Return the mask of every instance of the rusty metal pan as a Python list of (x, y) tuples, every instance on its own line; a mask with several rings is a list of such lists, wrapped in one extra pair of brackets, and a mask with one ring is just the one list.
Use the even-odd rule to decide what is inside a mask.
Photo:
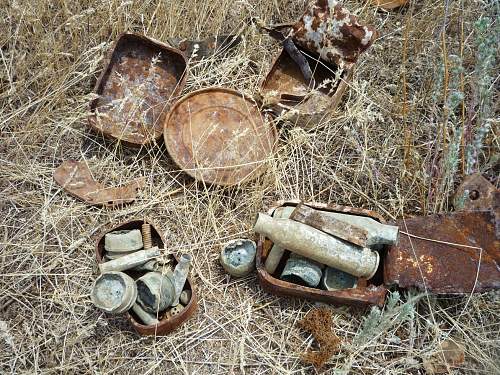
[[(145, 325), (139, 322), (133, 311), (129, 311), (126, 316), (134, 329), (141, 335), (149, 335), (160, 336), (168, 334), (179, 327), (187, 320), (194, 315), (197, 309), (197, 295), (189, 276), (187, 280), (187, 289), (191, 290), (192, 295), (188, 304), (180, 313), (169, 318), (164, 316), (157, 325)], [(163, 249), (165, 246), (165, 239), (155, 225), (150, 222), (142, 220), (131, 220), (113, 227), (105, 226), (96, 241), (96, 256), (98, 264), (104, 262), (104, 235), (112, 231), (121, 230), (141, 229), (143, 223), (149, 223), (151, 227), (152, 245)], [(143, 272), (126, 272), (135, 280), (141, 276)]]
[(172, 158), (180, 168), (193, 177), (206, 183), (228, 186), (246, 182), (257, 177), (265, 171), (267, 161), (273, 150), (277, 136), (275, 128), (272, 124), (265, 123), (255, 102), (238, 91), (225, 88), (209, 88), (193, 92), (185, 96), (174, 105), (166, 118), (164, 128), (164, 137), (167, 150)]
[(98, 96), (90, 105), (92, 114), (89, 118), (89, 124), (91, 128), (109, 138), (116, 139), (133, 146), (141, 146), (152, 142), (162, 136), (163, 124), (166, 114), (181, 92), (186, 80), (187, 70), (187, 60), (181, 52), (160, 42), (142, 35), (131, 33), (124, 33), (118, 38), (108, 58), (108, 62), (97, 82), (94, 91)]
[(280, 116), (284, 120), (290, 121), (303, 128), (310, 128), (316, 126), (326, 116), (334, 112), (338, 106), (349, 84), (353, 73), (353, 69), (346, 69), (340, 74), (338, 82), (335, 82), (338, 68), (314, 58), (309, 54), (305, 54), (313, 73), (313, 78), (316, 84), (315, 89), (310, 87), (298, 65), (283, 48), (278, 56), (274, 59), (271, 69), (261, 83), (259, 96), (265, 108), (269, 109), (276, 116)]
[[(329, 291), (307, 287), (281, 280), (272, 275), (267, 272), (264, 266), (265, 260), (270, 247), (272, 246), (272, 242), (260, 235), (257, 244), (256, 266), (260, 285), (269, 293), (282, 296), (301, 298), (323, 302), (336, 305), (347, 305), (360, 306), (375, 305), (382, 306), (384, 302), (387, 290), (382, 282), (382, 270), (377, 271), (377, 275), (368, 281), (364, 280), (360, 280), (356, 288), (334, 291)], [(358, 215), (370, 217), (381, 222), (384, 222), (383, 218), (378, 214), (372, 211), (349, 207), (333, 205), (327, 205), (319, 203), (303, 203), (314, 209)], [(291, 206), (296, 207), (300, 202), (292, 200), (279, 202), (268, 211), (271, 216), (277, 207)]]
[(490, 211), (469, 211), (446, 214), (438, 214), (430, 216), (410, 218), (396, 222), (400, 229), (400, 238), (398, 244), (390, 247), (385, 259), (384, 272), (384, 282), (388, 285), (397, 285), (403, 288), (412, 287), (438, 294), (461, 294), (486, 291), (500, 288), (500, 242), (495, 235), (495, 220), (494, 213)]

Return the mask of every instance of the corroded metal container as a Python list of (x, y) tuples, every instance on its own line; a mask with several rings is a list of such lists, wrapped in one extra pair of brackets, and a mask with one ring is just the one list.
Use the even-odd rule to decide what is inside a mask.
[[(173, 316), (168, 317), (164, 315), (157, 325), (148, 325), (142, 324), (140, 320), (131, 309), (127, 314), (127, 318), (135, 330), (142, 335), (153, 335), (157, 336), (166, 335), (180, 326), (188, 319), (193, 316), (197, 309), (197, 296), (191, 280), (188, 278), (184, 289), (191, 290), (191, 297), (188, 303), (180, 313)], [(144, 224), (144, 220), (132, 220), (113, 227), (105, 227), (99, 236), (96, 241), (96, 256), (98, 264), (104, 261), (105, 250), (104, 247), (104, 235), (112, 231), (138, 229)], [(155, 225), (150, 222), (151, 228), (152, 245), (162, 249), (165, 247), (165, 240)], [(139, 272), (131, 270), (127, 272), (132, 278), (136, 280), (148, 271), (143, 271)], [(174, 266), (177, 262), (177, 259), (175, 259)]]
[[(265, 269), (264, 264), (269, 251), (273, 244), (271, 241), (263, 236), (259, 236), (257, 248), (256, 266), (257, 268), (259, 281), (263, 289), (273, 294), (302, 298), (320, 301), (332, 304), (342, 305), (342, 304), (363, 306), (368, 305), (383, 305), (387, 291), (382, 279), (381, 270), (377, 271), (376, 275), (368, 281), (365, 279), (359, 279), (358, 284), (355, 288), (342, 290), (329, 291), (300, 285), (278, 279), (289, 257), (285, 255), (273, 275), (269, 274)], [(367, 210), (334, 205), (326, 205), (318, 203), (307, 203), (308, 206), (320, 210), (352, 214), (370, 217), (380, 222), (384, 222), (383, 218), (375, 212)], [(274, 207), (269, 210), (268, 214), (273, 215), (275, 209), (279, 207), (296, 207), (300, 202), (298, 201), (285, 201), (277, 203)]]
[(156, 40), (135, 33), (124, 33), (118, 39), (108, 57), (107, 64), (96, 84), (94, 92), (99, 96), (90, 105), (92, 114), (89, 118), (89, 125), (96, 131), (107, 137), (119, 140), (129, 145), (136, 146), (142, 146), (160, 138), (163, 131), (163, 124), (168, 110), (180, 94), (185, 83), (187, 72), (187, 62), (183, 53)]
[(167, 117), (164, 124), (164, 138), (168, 152), (177, 165), (193, 177), (206, 183), (228, 186), (245, 182), (257, 177), (265, 171), (268, 159), (272, 152), (277, 138), (276, 131), (272, 124), (265, 123), (255, 102), (238, 91), (225, 88), (209, 88), (193, 92), (185, 96), (174, 105)]

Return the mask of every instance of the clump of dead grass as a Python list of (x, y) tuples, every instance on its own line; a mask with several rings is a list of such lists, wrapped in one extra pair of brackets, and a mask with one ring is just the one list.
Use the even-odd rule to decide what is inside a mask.
[[(423, 214), (448, 209), (449, 186), (441, 192), (437, 183), (444, 174), (440, 161), (450, 140), (451, 129), (443, 128), (442, 104), (430, 102), (438, 59), (451, 51), (462, 57), (465, 104), (474, 88), (472, 26), (480, 11), (488, 11), (481, 2), (447, 1), (443, 3), (410, 1), (409, 7), (389, 13), (380, 11), (364, 1), (346, 1), (346, 6), (382, 32), (379, 40), (361, 60), (344, 102), (334, 117), (307, 131), (285, 124), (280, 129), (279, 143), (267, 174), (246, 185), (230, 188), (210, 187), (194, 182), (174, 165), (161, 144), (137, 150), (104, 140), (87, 129), (86, 121), (92, 88), (110, 43), (124, 30), (141, 32), (161, 40), (176, 36), (199, 38), (219, 33), (242, 32), (244, 40), (233, 56), (193, 63), (185, 92), (213, 85), (229, 86), (253, 94), (279, 46), (246, 22), (253, 15), (270, 23), (294, 20), (304, 7), (304, 1), (255, 2), (203, 1), (181, 2), (97, 1), (83, 2), (73, 1), (49, 2), (16, 0), (1, 8), (0, 127), (1, 254), (0, 299), (0, 369), (7, 373), (112, 372), (137, 373), (304, 373), (314, 371), (299, 361), (299, 353), (309, 344), (295, 325), (314, 304), (271, 296), (260, 289), (253, 274), (241, 280), (228, 279), (217, 262), (219, 246), (231, 238), (249, 236), (253, 216), (278, 199), (300, 198), (374, 209), (390, 219), (407, 214)], [(194, 255), (194, 278), (200, 299), (199, 313), (173, 334), (162, 338), (138, 337), (121, 317), (104, 316), (90, 304), (89, 291), (96, 272), (93, 237), (101, 225), (132, 217), (150, 217), (162, 225), (169, 249)], [(334, 307), (332, 328), (343, 344), (325, 367), (329, 371), (361, 373), (404, 373), (422, 371), (422, 361), (437, 351), (441, 342), (452, 336), (465, 343), (466, 359), (461, 372), (498, 373), (500, 301), (496, 292), (479, 295), (442, 298), (427, 296), (408, 306), (413, 294), (394, 302), (393, 309), (411, 308), (411, 317), (400, 320), (393, 310), (384, 329), (357, 346), (353, 345), (366, 325), (365, 311)], [(135, 204), (116, 210), (91, 208), (65, 194), (52, 180), (53, 169), (68, 158), (86, 159), (96, 179), (112, 185), (145, 175), (149, 184)], [(490, 131), (485, 137), (480, 159), (485, 167), (498, 148), (498, 135)]]

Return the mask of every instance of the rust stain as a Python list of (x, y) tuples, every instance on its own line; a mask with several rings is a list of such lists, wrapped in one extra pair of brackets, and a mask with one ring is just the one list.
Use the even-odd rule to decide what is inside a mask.
[(133, 202), (136, 198), (138, 189), (144, 187), (145, 183), (144, 178), (140, 178), (119, 187), (106, 187), (100, 183), (94, 180), (86, 163), (81, 161), (68, 160), (62, 163), (54, 172), (54, 180), (66, 191), (73, 196), (91, 205), (113, 207)]
[(315, 53), (323, 60), (343, 68), (351, 68), (355, 63), (361, 53), (368, 49), (376, 38), (376, 32), (373, 27), (360, 24), (355, 16), (354, 16), (346, 9), (342, 7), (339, 1), (333, 0), (316, 0), (310, 4), (301, 18), (293, 27), (292, 38), (296, 44), (307, 50)]
[(397, 222), (402, 233), (398, 244), (389, 248), (384, 265), (384, 283), (391, 285), (396, 284), (403, 288), (413, 287), (439, 294), (460, 294), (473, 292), (481, 292), (500, 288), (500, 243), (495, 236), (495, 221), (493, 213), (485, 210), (475, 212), (460, 212), (449, 214), (439, 214), (431, 216), (405, 219), (406, 225), (402, 220)]
[(170, 112), (165, 122), (164, 137), (168, 152), (175, 162), (187, 173), (197, 179), (208, 183), (229, 186), (248, 181), (259, 176), (265, 170), (267, 158), (271, 155), (276, 141), (276, 131), (272, 124), (265, 123), (259, 109), (253, 101), (236, 91), (223, 88), (209, 88), (190, 93), (177, 102)]
[(186, 77), (187, 62), (181, 51), (169, 47), (162, 43), (138, 34), (125, 33), (119, 37), (109, 57), (107, 66), (102, 73), (94, 90), (100, 96), (91, 103), (91, 109), (93, 113), (89, 118), (89, 123), (92, 128), (108, 137), (114, 138), (135, 146), (140, 146), (151, 142), (161, 137), (164, 119), (169, 108), (177, 98), (183, 88)]

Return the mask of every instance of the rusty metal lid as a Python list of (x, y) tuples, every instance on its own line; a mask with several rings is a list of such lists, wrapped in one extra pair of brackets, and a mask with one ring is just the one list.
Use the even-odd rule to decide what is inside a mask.
[(208, 183), (228, 186), (238, 184), (257, 177), (265, 171), (266, 161), (272, 152), (276, 139), (276, 130), (272, 125), (264, 122), (261, 114), (255, 102), (237, 91), (225, 88), (209, 88), (193, 92), (185, 96), (172, 108), (165, 121), (164, 130), (164, 137), (167, 150), (175, 162), (187, 173), (193, 177)]

